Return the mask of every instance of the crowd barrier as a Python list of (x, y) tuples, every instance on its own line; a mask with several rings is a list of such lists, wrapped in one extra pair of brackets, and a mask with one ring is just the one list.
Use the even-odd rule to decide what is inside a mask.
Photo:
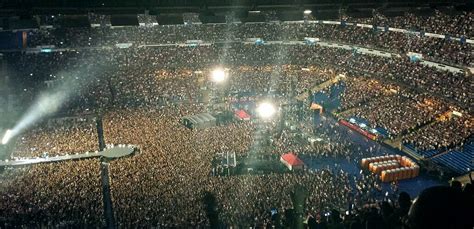
[(372, 140), (376, 140), (377, 138), (377, 136), (369, 132), (362, 129), (358, 126), (350, 123), (345, 120), (342, 119), (338, 122), (341, 124), (348, 127), (353, 130)]
[(361, 161), (361, 167), (370, 171), (375, 174), (380, 175), (381, 182), (387, 182), (396, 181), (400, 180), (413, 178), (418, 176), (420, 171), (420, 167), (412, 160), (406, 156), (394, 155), (388, 155), (384, 156), (380, 156), (368, 158), (363, 158)]

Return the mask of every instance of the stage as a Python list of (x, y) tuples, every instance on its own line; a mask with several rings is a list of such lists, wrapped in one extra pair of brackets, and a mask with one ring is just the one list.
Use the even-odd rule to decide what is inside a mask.
[(132, 145), (119, 145), (117, 146), (112, 146), (107, 148), (103, 151), (97, 152), (99, 151), (93, 152), (87, 152), (80, 154), (75, 154), (59, 156), (49, 157), (25, 158), (16, 158), (13, 160), (8, 160), (0, 161), (0, 167), (9, 166), (15, 166), (28, 165), (42, 163), (46, 163), (62, 161), (71, 160), (85, 159), (89, 158), (100, 157), (102, 156), (110, 159), (124, 157), (133, 154), (135, 151), (136, 147)]

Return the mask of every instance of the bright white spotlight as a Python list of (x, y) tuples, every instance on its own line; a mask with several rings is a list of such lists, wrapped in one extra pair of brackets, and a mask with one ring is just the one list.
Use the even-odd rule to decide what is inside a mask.
[(220, 83), (224, 81), (225, 79), (225, 74), (224, 70), (220, 69), (216, 69), (211, 72), (211, 77), (212, 81), (216, 83)]
[(10, 139), (11, 139), (12, 135), (12, 132), (9, 128), (5, 133), (2, 139), (2, 143), (1, 141), (2, 145), (3, 145), (7, 144)]
[(307, 9), (303, 11), (305, 15), (311, 14), (313, 12), (311, 10)]
[(276, 109), (273, 104), (266, 102), (264, 102), (260, 104), (259, 105), (257, 108), (257, 112), (260, 117), (265, 119), (270, 118), (276, 113)]

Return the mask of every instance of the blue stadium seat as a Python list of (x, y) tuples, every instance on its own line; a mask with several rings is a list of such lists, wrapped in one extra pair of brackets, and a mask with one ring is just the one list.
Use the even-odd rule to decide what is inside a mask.
[(463, 149), (463, 151), (454, 150), (448, 153), (432, 159), (434, 161), (447, 167), (458, 173), (463, 174), (461, 173), (466, 173), (468, 168), (472, 170), (473, 168), (473, 155), (474, 155), (471, 150), (474, 149), (474, 147), (470, 144)]

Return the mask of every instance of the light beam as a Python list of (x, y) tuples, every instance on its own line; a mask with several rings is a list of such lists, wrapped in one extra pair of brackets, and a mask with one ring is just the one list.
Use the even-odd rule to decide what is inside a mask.
[[(79, 68), (73, 71), (60, 73), (62, 81), (58, 85), (42, 93), (38, 97), (12, 130), (2, 138), (2, 144), (6, 143), (12, 138), (20, 134), (35, 124), (57, 112), (63, 105), (73, 98), (80, 95), (87, 87), (88, 83), (92, 82), (94, 78), (92, 78), (100, 72), (102, 65), (97, 63), (97, 65), (89, 66), (83, 68)], [(87, 59), (85, 62), (88, 63)]]
[(22, 118), (12, 130), (10, 134), (10, 138), (19, 134), (24, 130), (28, 128), (49, 115), (53, 114), (58, 111), (61, 106), (66, 102), (70, 95), (66, 90), (61, 89), (55, 92), (46, 93), (42, 94), (32, 107), (29, 108)]
[(5, 133), (2, 139), (2, 143), (1, 141), (2, 145), (3, 145), (7, 144), (10, 139), (11, 139), (12, 135), (12, 132), (9, 128)]

